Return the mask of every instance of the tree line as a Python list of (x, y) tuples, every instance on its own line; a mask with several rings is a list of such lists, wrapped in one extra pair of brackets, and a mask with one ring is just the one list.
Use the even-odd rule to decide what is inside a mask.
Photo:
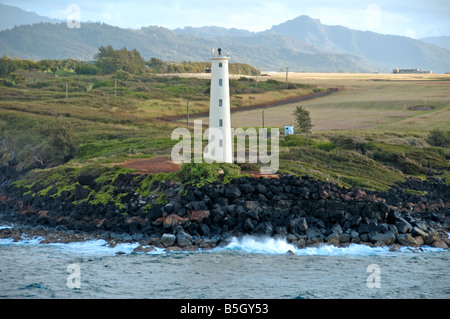
[[(38, 61), (16, 58), (11, 59), (6, 55), (0, 58), (0, 77), (5, 78), (18, 69), (30, 71), (34, 70), (55, 73), (60, 70), (74, 72), (78, 74), (93, 75), (118, 74), (139, 74), (147, 72), (156, 74), (167, 73), (199, 73), (208, 72), (211, 66), (210, 62), (194, 62), (190, 61), (176, 62), (165, 62), (157, 58), (152, 58), (146, 61), (136, 49), (129, 50), (125, 47), (121, 49), (115, 49), (111, 46), (101, 46), (93, 61), (79, 61), (74, 59), (52, 60), (46, 59)], [(261, 73), (256, 69), (248, 64), (236, 63), (231, 63), (229, 67), (232, 74), (258, 75)]]

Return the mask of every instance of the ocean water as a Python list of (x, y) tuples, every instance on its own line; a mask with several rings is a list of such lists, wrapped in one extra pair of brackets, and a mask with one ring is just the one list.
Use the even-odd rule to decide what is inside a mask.
[(138, 244), (121, 244), (111, 249), (104, 240), (65, 244), (40, 244), (41, 238), (28, 238), (15, 242), (11, 239), (0, 239), (0, 299), (34, 299), (180, 299), (332, 299), (383, 298), (429, 298), (450, 299), (450, 250), (426, 247), (421, 251), (406, 248), (393, 252), (381, 247), (373, 248), (362, 245), (351, 245), (345, 248), (326, 246), (299, 249), (280, 239), (244, 237), (240, 239), (235, 238), (229, 245), (211, 250), (194, 252), (165, 252), (162, 248), (144, 253), (132, 253)]

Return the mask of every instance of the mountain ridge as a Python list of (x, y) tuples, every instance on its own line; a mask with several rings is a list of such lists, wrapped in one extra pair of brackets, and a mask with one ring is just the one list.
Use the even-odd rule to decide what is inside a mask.
[(421, 38), (420, 40), (424, 42), (430, 43), (446, 49), (450, 50), (450, 36), (432, 36), (434, 37), (429, 37)]
[[(365, 31), (355, 30), (342, 26), (329, 26), (321, 24), (320, 20), (311, 18), (307, 16), (300, 16), (296, 18), (272, 27), (267, 32), (272, 33), (288, 35), (298, 40), (307, 42), (325, 50), (330, 50), (334, 52), (351, 53), (359, 56), (373, 63), (386, 66), (390, 68), (399, 67), (409, 67), (425, 69), (435, 69), (442, 73), (445, 69), (450, 70), (450, 51), (446, 49), (404, 36), (379, 34), (371, 31)], [(435, 59), (429, 58), (436, 55), (443, 56)]]
[[(276, 70), (289, 66), (298, 65), (297, 69), (323, 71), (331, 69), (353, 72), (360, 71), (368, 72), (374, 68), (365, 60), (353, 55), (328, 53), (317, 50), (305, 50), (309, 45), (288, 48), (284, 46), (280, 48), (268, 45), (264, 46), (257, 41), (250, 45), (240, 36), (239, 40), (228, 37), (214, 39), (208, 38), (203, 38), (190, 34), (179, 35), (169, 29), (154, 26), (142, 28), (138, 30), (123, 29), (105, 24), (95, 23), (82, 23), (81, 29), (69, 29), (64, 23), (56, 24), (40, 23), (31, 26), (27, 25), (0, 32), (0, 54), (15, 57), (38, 60), (46, 58), (53, 59), (60, 59), (71, 58), (83, 60), (92, 60), (101, 45), (110, 45), (117, 49), (124, 47), (138, 50), (144, 58), (149, 59), (155, 57), (168, 61), (208, 61), (211, 53), (211, 48), (221, 46), (232, 55), (232, 59), (237, 62), (250, 64), (260, 69)], [(276, 37), (278, 41), (289, 43), (284, 36)], [(273, 35), (259, 35), (260, 39), (269, 39)]]
[(0, 3), (0, 31), (13, 28), (16, 26), (32, 24), (44, 22), (51, 23), (58, 23), (62, 21), (50, 18), (40, 15), (36, 13), (23, 10), (17, 7), (7, 5)]
[(185, 27), (172, 30), (162, 27), (150, 26), (139, 29), (126, 29), (102, 23), (83, 22), (80, 29), (69, 29), (65, 23), (41, 23), (17, 26), (0, 32), (0, 55), (38, 60), (43, 59), (61, 59), (72, 58), (82, 60), (92, 60), (100, 46), (110, 45), (117, 49), (124, 47), (139, 50), (144, 58), (156, 57), (168, 61), (209, 61), (211, 49), (220, 46), (230, 53), (234, 61), (253, 65), (259, 69), (278, 71), (287, 67), (293, 71), (324, 72), (391, 72), (392, 68), (419, 68), (442, 73), (450, 71), (450, 50), (443, 48), (432, 43), (399, 36), (378, 34), (374, 32), (354, 30), (343, 26), (330, 26), (322, 24), (319, 20), (303, 15), (260, 32), (253, 32), (241, 29), (212, 26), (202, 27)]

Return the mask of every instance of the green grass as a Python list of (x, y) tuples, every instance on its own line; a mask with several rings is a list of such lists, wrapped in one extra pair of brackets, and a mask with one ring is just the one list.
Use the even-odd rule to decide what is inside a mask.
[(328, 152), (317, 148), (297, 147), (291, 147), (284, 150), (281, 156), (280, 163), (280, 172), (288, 173), (296, 175), (310, 175), (320, 180), (332, 182), (350, 187), (355, 187), (374, 190), (387, 190), (396, 182), (404, 180), (404, 176), (401, 172), (397, 171), (353, 150), (334, 149)]
[[(442, 147), (426, 147), (419, 145), (410, 145), (405, 142), (403, 134), (393, 133), (389, 134), (381, 133), (315, 133), (310, 141), (310, 147), (306, 147), (305, 137), (296, 135), (286, 136), (281, 142), (280, 171), (297, 175), (308, 174), (322, 180), (327, 180), (351, 187), (358, 187), (368, 189), (386, 190), (398, 182), (403, 180), (408, 176), (413, 176), (425, 178), (427, 174), (439, 174), (443, 172), (445, 177), (450, 167), (450, 149)], [(389, 142), (395, 139), (395, 143)]]
[[(113, 166), (127, 158), (152, 157), (159, 153), (167, 155), (177, 142), (170, 139), (172, 130), (180, 125), (160, 121), (157, 117), (185, 114), (187, 99), (192, 114), (209, 110), (209, 79), (180, 77), (168, 77), (145, 74), (132, 76), (126, 80), (118, 80), (116, 91), (113, 76), (87, 76), (66, 72), (56, 75), (39, 72), (23, 72), (24, 80), (13, 87), (0, 87), (0, 141), (6, 140), (9, 148), (0, 145), (0, 161), (5, 164), (10, 159), (13, 148), (20, 168), (36, 168), (35, 156), (48, 152), (46, 164), (55, 168), (33, 169), (24, 180), (15, 185), (36, 196), (72, 196), (76, 189), (81, 187), (76, 180), (80, 174), (95, 174), (97, 182), (106, 184), (98, 191), (91, 190), (87, 200), (100, 204), (112, 202), (122, 208), (122, 195), (111, 186), (118, 174), (130, 172)], [(290, 136), (281, 140), (280, 173), (307, 174), (317, 178), (348, 186), (385, 190), (408, 176), (424, 177), (431, 172), (450, 183), (450, 150), (444, 147), (431, 147), (427, 140), (428, 132), (437, 128), (445, 131), (450, 125), (450, 113), (448, 81), (368, 81), (367, 78), (346, 80), (346, 74), (340, 79), (326, 80), (334, 83), (311, 81), (314, 85), (301, 78), (287, 89), (282, 81), (268, 81), (243, 78), (230, 81), (232, 105), (241, 106), (267, 102), (319, 90), (315, 85), (347, 85), (347, 90), (328, 96), (303, 103), (311, 112), (314, 128), (307, 148), (303, 135)], [(229, 167), (193, 166), (181, 171), (180, 175), (161, 174), (149, 176), (140, 181), (139, 193), (148, 197), (152, 183), (169, 178), (182, 181), (185, 172), (193, 184), (200, 185), (217, 179), (220, 169), (226, 171), (223, 183), (238, 175), (234, 167)], [(49, 138), (43, 129), (58, 116), (62, 117), (69, 130), (78, 140), (72, 159), (68, 163), (54, 158), (47, 145)], [(287, 105), (265, 110), (265, 127), (282, 127), (291, 123), (294, 105)], [(232, 113), (233, 127), (259, 127), (261, 123), (261, 110)], [(415, 111), (408, 108), (425, 103), (434, 106), (433, 110)], [(256, 171), (258, 165), (241, 165)], [(69, 99), (65, 97), (66, 82), (69, 86)]]

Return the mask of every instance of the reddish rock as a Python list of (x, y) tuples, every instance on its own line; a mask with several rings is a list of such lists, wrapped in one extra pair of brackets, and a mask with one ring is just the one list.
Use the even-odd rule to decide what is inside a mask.
[(448, 248), (447, 244), (443, 241), (439, 240), (434, 241), (431, 245), (433, 247), (446, 249)]
[(400, 234), (397, 236), (397, 240), (401, 245), (408, 246), (418, 246), (418, 244), (415, 239), (414, 237), (409, 234)]
[(105, 219), (100, 219), (102, 220), (96, 221), (96, 227), (99, 228), (103, 227), (103, 225), (108, 221)]
[(202, 222), (205, 218), (209, 218), (210, 214), (211, 213), (207, 210), (200, 210), (196, 211), (188, 211), (189, 219), (192, 221)]
[(43, 210), (42, 210), (38, 212), (38, 216), (41, 217), (46, 217), (48, 215), (49, 211)]
[(329, 196), (328, 192), (324, 191), (326, 190), (321, 190), (319, 193), (319, 197), (322, 199), (327, 199)]
[(127, 222), (128, 224), (136, 222), (142, 225), (145, 225), (146, 224), (145, 219), (144, 221), (141, 217), (135, 216), (129, 218), (126, 220), (126, 224)]
[(352, 195), (352, 193), (345, 193), (347, 194), (342, 194), (341, 197), (343, 201), (349, 202), (353, 200)]
[(165, 218), (163, 224), (164, 228), (169, 228), (179, 226), (184, 226), (189, 222), (189, 218), (185, 218), (175, 214), (171, 214)]
[(355, 193), (355, 199), (358, 200), (362, 200), (367, 196), (365, 192), (366, 191), (359, 190), (358, 189)]
[(160, 217), (156, 219), (153, 223), (153, 225), (158, 226), (159, 226), (164, 223), (165, 217)]

